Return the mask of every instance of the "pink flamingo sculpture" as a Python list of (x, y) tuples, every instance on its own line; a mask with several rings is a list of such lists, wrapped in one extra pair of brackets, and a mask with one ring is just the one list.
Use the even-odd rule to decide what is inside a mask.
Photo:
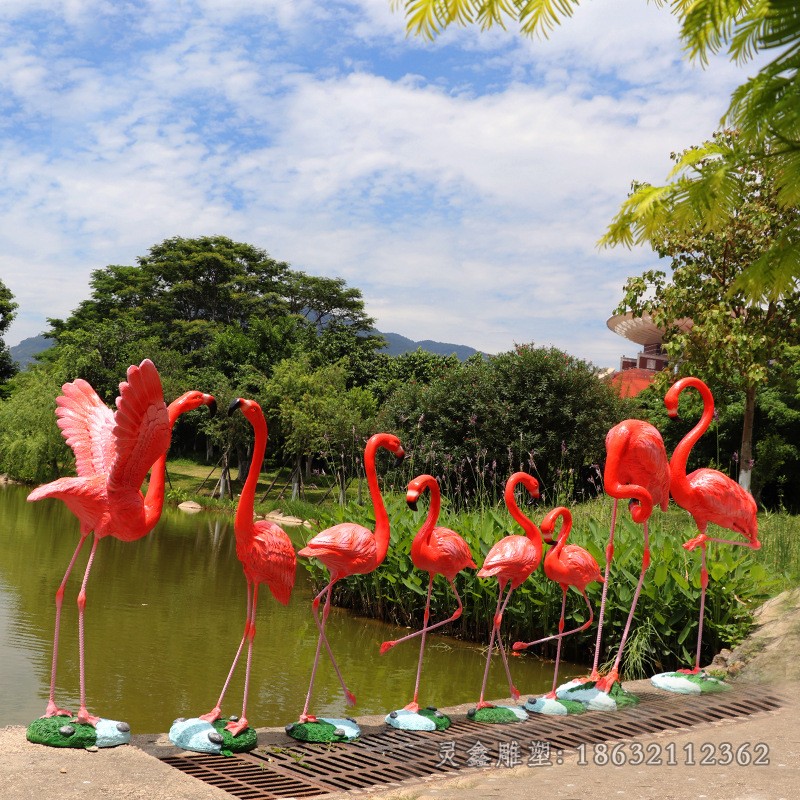
[[(146, 358), (139, 366), (128, 367), (127, 381), (120, 384), (115, 413), (105, 406), (91, 386), (81, 378), (63, 385), (56, 411), (62, 434), (75, 453), (77, 477), (62, 478), (37, 488), (28, 495), (29, 502), (51, 497), (62, 500), (80, 521), (80, 539), (56, 594), (56, 616), (49, 699), (44, 717), (72, 716), (70, 711), (58, 707), (55, 702), (55, 685), (61, 611), (66, 583), (89, 533), (94, 532), (94, 538), (78, 597), (80, 707), (75, 721), (96, 726), (101, 719), (89, 713), (86, 707), (84, 657), (84, 615), (87, 583), (99, 540), (109, 534), (123, 541), (134, 541), (147, 535), (159, 520), (163, 506), (166, 453), (171, 439), (171, 428), (178, 416), (203, 404), (215, 408), (214, 397), (197, 392), (188, 392), (166, 407), (159, 375), (153, 363)], [(152, 465), (152, 472), (146, 496), (139, 490)]]
[(241, 717), (231, 717), (225, 727), (235, 737), (249, 727), (246, 713), (253, 644), (256, 633), (256, 618), (259, 584), (266, 583), (274, 598), (283, 605), (287, 605), (294, 585), (296, 572), (296, 556), (290, 538), (280, 526), (268, 520), (253, 521), (255, 494), (267, 444), (268, 432), (263, 412), (258, 402), (237, 397), (228, 408), (229, 415), (239, 408), (254, 428), (255, 439), (249, 471), (238, 502), (234, 525), (237, 555), (242, 565), (247, 584), (247, 608), (244, 632), (215, 708), (199, 718), (211, 724), (221, 716), (221, 705), (246, 640), (248, 644)]
[[(708, 583), (708, 573), (706, 565), (706, 550), (708, 541), (759, 549), (757, 522), (757, 505), (752, 495), (730, 478), (719, 471), (706, 468), (698, 469), (687, 475), (686, 470), (689, 453), (708, 428), (713, 418), (714, 404), (712, 393), (704, 382), (695, 377), (686, 377), (677, 381), (668, 391), (664, 401), (670, 417), (678, 417), (679, 397), (685, 389), (692, 387), (698, 390), (703, 400), (703, 412), (700, 419), (675, 448), (670, 463), (670, 491), (676, 503), (691, 514), (700, 534), (683, 545), (689, 552), (699, 546), (701, 550), (701, 594), (698, 637), (694, 669), (678, 671), (685, 675), (698, 675), (697, 680), (706, 684), (706, 689), (723, 688), (724, 684), (708, 676), (700, 675), (700, 659), (706, 591)], [(663, 673), (650, 679), (657, 686), (675, 691), (697, 692), (699, 687), (687, 687), (679, 680), (675, 683), (669, 678), (677, 673)], [(710, 522), (743, 535), (747, 541), (723, 539), (708, 536), (707, 527)]]
[[(299, 556), (319, 559), (329, 570), (330, 580), (312, 602), (312, 611), (319, 633), (309, 686), (303, 709), (298, 722), (286, 726), (287, 733), (294, 738), (305, 740), (312, 738), (318, 741), (333, 740), (354, 739), (360, 734), (356, 725), (347, 726), (344, 720), (328, 722), (308, 713), (322, 645), (325, 647), (349, 705), (355, 705), (356, 699), (345, 683), (326, 636), (325, 627), (330, 609), (332, 590), (336, 582), (350, 575), (370, 573), (382, 563), (388, 550), (390, 535), (389, 519), (380, 491), (375, 463), (377, 451), (382, 448), (388, 450), (401, 463), (405, 454), (399, 438), (386, 432), (372, 435), (366, 444), (364, 456), (366, 476), (375, 517), (375, 532), (357, 524), (349, 522), (337, 524), (317, 534), (299, 552)], [(321, 620), (317, 610), (324, 596), (325, 600)]]
[[(566, 636), (586, 630), (593, 623), (593, 609), (586, 593), (586, 586), (595, 581), (604, 582), (597, 563), (590, 553), (580, 546), (566, 544), (572, 525), (572, 513), (566, 507), (557, 507), (547, 514), (540, 527), (545, 543), (553, 544), (552, 537), (557, 519), (562, 518), (562, 524), (555, 544), (544, 557), (544, 572), (549, 579), (560, 584), (562, 591), (562, 605), (557, 634), (530, 643), (516, 642), (512, 647), (516, 652), (553, 639), (558, 639), (552, 691), (541, 698), (531, 698), (525, 705), (526, 709), (539, 713), (555, 714), (580, 713), (584, 710), (582, 704), (557, 699), (556, 690), (562, 641)], [(589, 609), (589, 619), (580, 626), (569, 631), (564, 631), (567, 592), (570, 586), (578, 590), (583, 597)]]
[[(519, 698), (519, 692), (512, 681), (505, 650), (499, 630), (503, 614), (513, 591), (521, 585), (539, 566), (542, 556), (542, 544), (541, 533), (534, 523), (521, 512), (514, 494), (516, 486), (522, 484), (533, 498), (539, 497), (539, 482), (532, 476), (523, 472), (516, 472), (510, 476), (505, 485), (504, 498), (511, 515), (525, 531), (525, 535), (506, 536), (492, 546), (484, 561), (482, 568), (477, 572), (478, 577), (497, 577), (499, 582), (498, 600), (492, 626), (480, 697), (476, 707), (468, 712), (469, 719), (484, 722), (512, 722), (524, 720), (527, 716), (521, 708), (498, 707), (500, 712), (480, 713), (484, 709), (493, 709), (495, 705), (484, 700), (494, 642), (496, 637), (509, 686), (511, 698), (516, 702)], [(506, 585), (510, 586), (503, 600), (503, 595)]]
[[(406, 501), (411, 510), (416, 510), (418, 500), (425, 490), (430, 490), (430, 505), (426, 519), (414, 539), (411, 548), (411, 558), (415, 568), (429, 572), (429, 580), (422, 629), (396, 640), (382, 642), (379, 653), (383, 654), (400, 643), (421, 635), (420, 651), (413, 700), (402, 710), (415, 715), (419, 713), (418, 695), (425, 643), (427, 633), (443, 626), (459, 618), (462, 612), (462, 602), (454, 582), (455, 576), (465, 568), (476, 568), (466, 541), (455, 531), (436, 525), (440, 511), (441, 498), (439, 484), (433, 476), (424, 474), (413, 479), (408, 485)], [(449, 618), (429, 626), (431, 600), (433, 583), (436, 575), (443, 575), (450, 585), (457, 601), (457, 608)], [(386, 721), (397, 727), (406, 727), (404, 715), (393, 712), (395, 716)]]

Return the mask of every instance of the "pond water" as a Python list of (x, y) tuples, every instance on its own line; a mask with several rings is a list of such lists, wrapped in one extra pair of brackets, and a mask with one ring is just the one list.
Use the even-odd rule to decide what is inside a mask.
[[(236, 553), (231, 516), (213, 514), (190, 515), (166, 508), (159, 524), (148, 537), (128, 544), (109, 537), (100, 542), (88, 586), (85, 618), (87, 703), (90, 712), (130, 722), (134, 733), (164, 732), (176, 716), (195, 716), (213, 707), (242, 634), (246, 605), (246, 585)], [(44, 711), (48, 694), (54, 620), (54, 595), (78, 540), (78, 522), (59, 500), (26, 503), (27, 488), (5, 484), (0, 491), (0, 725), (27, 724)], [(418, 639), (379, 656), (380, 642), (400, 636), (405, 630), (333, 609), (328, 624), (329, 640), (348, 684), (359, 703), (349, 710), (324, 650), (310, 710), (319, 715), (385, 714), (411, 700), (418, 654)], [(276, 603), (264, 587), (259, 604), (247, 718), (256, 726), (280, 726), (297, 719), (305, 697), (318, 634), (310, 612), (311, 585), (299, 559), (296, 585), (288, 607)], [(486, 650), (480, 646), (431, 633), (426, 650), (420, 702), (444, 706), (476, 701), (479, 693)], [(63, 609), (56, 699), (60, 706), (78, 709), (77, 596), (89, 549), (88, 540), (67, 585)], [(550, 690), (552, 664), (527, 655), (510, 661), (515, 684), (527, 695)], [(244, 667), (244, 656), (226, 696), (223, 713), (240, 713)], [(493, 659), (487, 697), (505, 697), (509, 691), (498, 655)], [(562, 676), (582, 671), (565, 663)]]

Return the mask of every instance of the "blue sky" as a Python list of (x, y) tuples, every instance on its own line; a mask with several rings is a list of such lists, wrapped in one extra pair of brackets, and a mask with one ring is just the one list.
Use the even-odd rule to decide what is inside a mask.
[(406, 37), (403, 19), (386, 0), (294, 0), (5, 0), (0, 6), (0, 275), (21, 306), (6, 339), (10, 345), (46, 329), (46, 317), (64, 317), (87, 295), (90, 272), (110, 264), (129, 264), (165, 237), (221, 234), (256, 245), (309, 274), (340, 276), (361, 290), (379, 329), (501, 352), (523, 341), (556, 346), (606, 367), (637, 348), (608, 331), (604, 323), (621, 297), (623, 281), (658, 262), (650, 251), (598, 250), (595, 245), (635, 178), (661, 183), (670, 169), (669, 153), (699, 142), (714, 132), (733, 88), (749, 73), (719, 57), (704, 70), (683, 60), (675, 22), (667, 12), (644, 0), (589, 0), (547, 40), (526, 40), (511, 32), (454, 29), (433, 43)]

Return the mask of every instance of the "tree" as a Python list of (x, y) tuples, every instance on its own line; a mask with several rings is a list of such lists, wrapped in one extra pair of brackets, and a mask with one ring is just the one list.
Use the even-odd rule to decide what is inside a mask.
[[(696, 374), (712, 386), (739, 394), (743, 399), (743, 416), (739, 464), (739, 483), (748, 490), (754, 461), (753, 438), (757, 390), (775, 378), (775, 365), (783, 362), (787, 347), (800, 341), (800, 290), (760, 303), (749, 302), (739, 278), (765, 253), (786, 228), (798, 224), (800, 212), (781, 208), (772, 175), (761, 170), (759, 161), (742, 162), (744, 166), (737, 178), (741, 186), (739, 207), (722, 228), (711, 230), (699, 224), (690, 229), (664, 227), (650, 242), (661, 258), (671, 258), (671, 281), (661, 270), (651, 270), (626, 282), (625, 296), (616, 313), (650, 314), (655, 324), (665, 330), (664, 344), (672, 363), (681, 374)], [(738, 148), (736, 136), (722, 134), (715, 138), (726, 147)], [(694, 322), (689, 329), (679, 323), (686, 317)], [(687, 160), (687, 154), (675, 156), (677, 161)]]
[(16, 365), (3, 339), (5, 333), (15, 317), (18, 304), (14, 301), (13, 294), (0, 279), (0, 393), (2, 393), (4, 385), (17, 371)]
[[(721, 124), (739, 130), (749, 160), (756, 159), (762, 172), (770, 176), (776, 188), (776, 202), (785, 211), (800, 205), (800, 4), (791, 0), (654, 0), (659, 6), (667, 6), (681, 22), (681, 37), (689, 57), (706, 65), (709, 55), (725, 48), (733, 61), (746, 62), (762, 51), (777, 51), (777, 55), (735, 91)], [(739, 181), (741, 150), (728, 148), (721, 142), (711, 142), (704, 150), (687, 153), (669, 175), (670, 182), (662, 186), (641, 185), (625, 202), (600, 243), (607, 245), (631, 245), (660, 239), (665, 228), (687, 232), (701, 226), (708, 231), (720, 231), (734, 215), (748, 188)], [(516, 22), (524, 34), (547, 36), (563, 18), (571, 16), (581, 0), (447, 0), (393, 0), (405, 10), (408, 30), (432, 38), (452, 24), (479, 24), (484, 28)], [(800, 222), (788, 226), (739, 277), (737, 287), (751, 297), (775, 299), (794, 290), (800, 276)]]

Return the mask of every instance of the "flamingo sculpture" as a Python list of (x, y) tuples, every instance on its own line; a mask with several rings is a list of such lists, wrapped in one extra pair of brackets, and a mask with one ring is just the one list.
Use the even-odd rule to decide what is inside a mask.
[(211, 724), (220, 718), (222, 703), (246, 640), (248, 644), (241, 717), (230, 717), (224, 728), (236, 737), (249, 727), (246, 713), (253, 645), (256, 632), (256, 618), (259, 584), (266, 583), (274, 598), (283, 605), (287, 605), (294, 585), (296, 572), (296, 556), (290, 538), (280, 526), (268, 520), (253, 521), (255, 494), (267, 443), (268, 431), (263, 412), (258, 402), (237, 397), (228, 408), (229, 416), (239, 408), (254, 429), (255, 438), (249, 471), (238, 502), (234, 525), (237, 555), (242, 565), (247, 584), (247, 608), (244, 632), (215, 708), (198, 718)]
[[(476, 707), (468, 712), (468, 719), (481, 722), (514, 722), (526, 719), (528, 714), (520, 707), (497, 706), (484, 700), (494, 642), (496, 637), (507, 678), (511, 697), (516, 702), (520, 695), (512, 680), (505, 650), (499, 630), (503, 614), (513, 591), (523, 583), (539, 566), (542, 556), (542, 540), (540, 531), (534, 523), (521, 512), (515, 498), (515, 488), (521, 483), (533, 498), (539, 497), (539, 482), (532, 476), (523, 472), (516, 472), (510, 476), (505, 485), (504, 498), (510, 513), (525, 531), (525, 535), (513, 535), (505, 537), (493, 545), (485, 559), (482, 568), (477, 572), (478, 577), (497, 577), (499, 582), (498, 600), (492, 626), (480, 697)], [(504, 600), (503, 594), (507, 584), (509, 588)]]
[[(624, 691), (618, 683), (620, 665), (650, 560), (648, 521), (656, 505), (664, 512), (668, 508), (670, 475), (668, 458), (662, 437), (657, 429), (645, 421), (628, 419), (612, 427), (607, 434), (605, 442), (607, 456), (603, 475), (605, 492), (614, 498), (608, 543), (593, 665), (590, 677), (571, 681), (558, 688), (558, 696), (589, 703), (592, 707), (610, 710), (639, 702), (635, 696)], [(629, 509), (634, 523), (641, 524), (644, 541), (641, 570), (612, 669), (602, 678), (597, 670), (602, 650), (602, 635), (610, 569), (614, 551), (614, 537), (617, 519), (618, 505), (620, 499), (629, 499)], [(598, 697), (601, 692), (607, 697)]]
[[(462, 602), (454, 582), (455, 576), (465, 568), (476, 568), (466, 541), (455, 531), (436, 525), (440, 511), (441, 498), (439, 484), (433, 476), (424, 474), (413, 479), (408, 485), (406, 501), (409, 507), (416, 512), (419, 497), (428, 489), (430, 493), (430, 505), (426, 519), (414, 539), (411, 548), (411, 558), (415, 567), (430, 573), (422, 629), (396, 640), (382, 642), (380, 653), (385, 653), (399, 643), (421, 636), (420, 651), (413, 700), (399, 712), (392, 712), (386, 719), (387, 723), (397, 728), (422, 730), (443, 729), (449, 726), (449, 720), (441, 714), (432, 721), (427, 714), (421, 716), (418, 701), (419, 688), (425, 643), (427, 633), (443, 626), (459, 618), (462, 612)], [(450, 585), (457, 601), (457, 608), (449, 618), (429, 626), (432, 589), (436, 575), (443, 575)]]
[[(331, 741), (353, 740), (360, 733), (356, 724), (349, 720), (332, 720), (320, 719), (308, 713), (322, 645), (324, 644), (348, 704), (355, 705), (356, 699), (345, 683), (326, 636), (325, 627), (329, 613), (333, 586), (341, 579), (354, 574), (366, 574), (374, 570), (383, 562), (389, 547), (390, 529), (388, 516), (380, 491), (375, 463), (377, 451), (382, 448), (388, 450), (401, 463), (405, 454), (399, 438), (386, 432), (372, 435), (367, 442), (364, 455), (366, 476), (375, 517), (375, 532), (357, 524), (349, 522), (337, 524), (317, 534), (299, 552), (299, 556), (318, 558), (330, 572), (330, 580), (312, 602), (312, 611), (319, 633), (309, 686), (303, 709), (298, 722), (286, 725), (288, 735), (300, 740)], [(318, 610), (323, 597), (325, 601), (321, 620)]]
[[(549, 579), (560, 584), (562, 591), (562, 605), (557, 634), (530, 643), (516, 642), (512, 647), (516, 652), (553, 639), (558, 639), (552, 691), (540, 698), (530, 698), (525, 705), (526, 709), (538, 713), (563, 715), (570, 713), (583, 713), (583, 704), (557, 699), (556, 690), (562, 641), (566, 636), (586, 630), (593, 623), (593, 609), (586, 593), (586, 586), (595, 581), (604, 582), (597, 563), (590, 553), (580, 546), (566, 544), (572, 525), (572, 513), (566, 507), (557, 507), (547, 514), (540, 527), (545, 543), (553, 544), (552, 536), (557, 518), (563, 520), (555, 544), (544, 557), (544, 572)], [(570, 586), (578, 590), (583, 597), (589, 609), (589, 619), (580, 626), (569, 631), (564, 631), (567, 592)]]
[[(684, 693), (698, 693), (702, 684), (704, 691), (724, 688), (726, 684), (700, 672), (700, 658), (706, 593), (708, 582), (706, 559), (707, 542), (714, 542), (759, 549), (757, 522), (757, 505), (752, 495), (730, 478), (717, 470), (705, 468), (698, 469), (687, 475), (686, 470), (689, 453), (708, 428), (713, 418), (714, 404), (712, 393), (705, 383), (696, 377), (686, 377), (677, 381), (668, 391), (664, 401), (671, 419), (678, 416), (679, 397), (684, 390), (691, 387), (698, 389), (703, 400), (703, 412), (699, 421), (683, 438), (673, 452), (670, 462), (670, 491), (676, 503), (691, 514), (700, 533), (682, 546), (690, 552), (699, 546), (701, 550), (701, 593), (698, 636), (694, 669), (656, 675), (650, 680), (658, 687)], [(715, 538), (706, 534), (709, 522), (743, 535), (747, 541)]]
[[(128, 367), (126, 381), (120, 384), (115, 413), (105, 406), (89, 383), (81, 379), (62, 385), (63, 394), (56, 399), (58, 423), (64, 437), (75, 453), (77, 477), (62, 478), (37, 488), (28, 495), (29, 502), (51, 497), (62, 500), (80, 522), (80, 539), (56, 594), (56, 616), (49, 699), (44, 717), (72, 716), (71, 712), (55, 705), (55, 685), (61, 611), (66, 583), (87, 537), (94, 530), (94, 538), (78, 597), (80, 706), (75, 722), (96, 726), (104, 720), (89, 713), (86, 707), (84, 657), (84, 616), (87, 583), (99, 540), (109, 534), (123, 541), (135, 541), (150, 532), (159, 520), (163, 506), (166, 453), (171, 439), (171, 428), (178, 416), (203, 404), (215, 408), (214, 397), (198, 392), (187, 392), (166, 408), (160, 377), (153, 363), (146, 358), (139, 366)], [(139, 490), (152, 465), (152, 473), (146, 496)]]

